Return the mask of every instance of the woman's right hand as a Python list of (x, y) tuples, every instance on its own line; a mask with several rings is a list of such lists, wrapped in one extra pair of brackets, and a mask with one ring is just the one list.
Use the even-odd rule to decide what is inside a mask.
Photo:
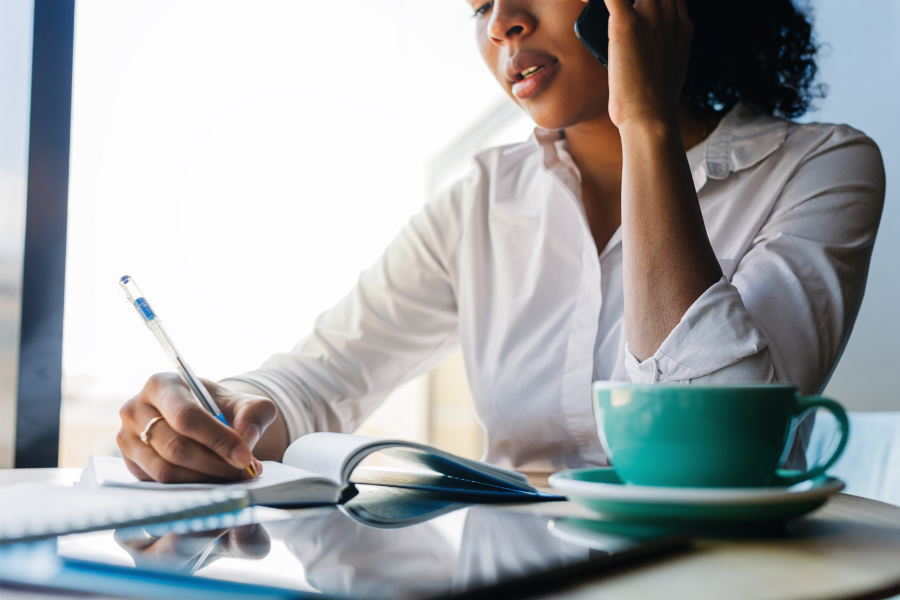
[(271, 548), (271, 542), (267, 532), (259, 523), (231, 528), (187, 533), (168, 532), (159, 538), (143, 530), (143, 535), (135, 536), (135, 528), (132, 527), (115, 531), (114, 538), (118, 544), (130, 554), (138, 568), (154, 570), (161, 570), (190, 575), (221, 558), (232, 558), (258, 560), (267, 556)]
[[(200, 406), (177, 374), (163, 373), (152, 376), (138, 395), (126, 403), (120, 411), (122, 425), (116, 440), (129, 470), (140, 480), (169, 483), (212, 482), (251, 478), (245, 469), (252, 461), (259, 474), (263, 466), (252, 456), (252, 450), (268, 426), (276, 420), (278, 412), (273, 401), (264, 397), (230, 390), (211, 381), (203, 380), (204, 385), (233, 428), (227, 427)], [(163, 417), (150, 427), (147, 444), (139, 436), (155, 417)]]

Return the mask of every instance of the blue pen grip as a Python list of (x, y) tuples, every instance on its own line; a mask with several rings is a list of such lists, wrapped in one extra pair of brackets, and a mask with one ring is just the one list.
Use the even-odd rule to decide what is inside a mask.
[(218, 413), (220, 414), (215, 415), (216, 419), (220, 421), (222, 423), (230, 428), (230, 425), (227, 420), (223, 413)]

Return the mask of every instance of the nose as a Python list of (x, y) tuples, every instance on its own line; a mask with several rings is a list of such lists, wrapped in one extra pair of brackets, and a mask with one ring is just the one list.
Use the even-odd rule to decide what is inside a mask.
[(536, 22), (533, 16), (517, 0), (495, 0), (492, 8), (490, 20), (488, 26), (488, 35), (493, 43), (501, 46), (511, 41), (528, 36), (534, 30)]

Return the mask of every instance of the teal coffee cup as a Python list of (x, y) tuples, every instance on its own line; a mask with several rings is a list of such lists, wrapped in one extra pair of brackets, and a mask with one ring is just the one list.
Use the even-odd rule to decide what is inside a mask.
[[(821, 475), (837, 460), (844, 448), (848, 437), (848, 421), (844, 409), (835, 401), (817, 396), (801, 397), (792, 385), (746, 385), (724, 386), (674, 385), (635, 385), (612, 382), (594, 382), (593, 387), (593, 410), (599, 436), (606, 454), (617, 474), (624, 482), (638, 485), (684, 487), (747, 487), (791, 485)], [(779, 468), (793, 439), (792, 427), (805, 412), (821, 407), (834, 414), (840, 426), (840, 441), (828, 460), (805, 472), (789, 471)]]

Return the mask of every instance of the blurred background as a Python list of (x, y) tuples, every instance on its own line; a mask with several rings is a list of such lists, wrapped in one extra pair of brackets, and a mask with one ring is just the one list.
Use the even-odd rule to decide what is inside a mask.
[[(287, 350), (307, 333), (316, 316), (340, 299), (410, 217), (432, 194), (466, 172), (471, 155), (482, 148), (526, 139), (534, 126), (504, 95), (477, 55), (469, 4), (460, 0), (347, 0), (340, 4), (294, 0), (263, 0), (251, 3), (204, 0), (78, 0), (76, 8), (65, 301), (60, 466), (84, 466), (88, 454), (114, 454), (119, 406), (139, 391), (149, 374), (172, 369), (157, 343), (117, 292), (116, 281), (123, 273), (134, 276), (197, 373), (215, 380), (255, 368), (272, 353)], [(893, 369), (898, 362), (900, 275), (893, 258), (900, 255), (900, 199), (892, 181), (900, 174), (900, 81), (893, 66), (900, 60), (900, 2), (889, 0), (817, 0), (810, 3), (822, 52), (819, 79), (831, 92), (804, 121), (849, 122), (880, 144), (888, 171), (888, 198), (857, 329), (826, 392), (856, 411), (900, 409)], [(0, 468), (13, 466), (21, 270), (27, 176), (32, 4), (29, 0), (0, 0), (0, 193), (0, 230), (2, 370), (0, 374)], [(359, 433), (420, 441), (478, 459), (485, 443), (472, 408), (461, 355), (456, 355), (432, 372), (401, 387), (364, 424)]]

